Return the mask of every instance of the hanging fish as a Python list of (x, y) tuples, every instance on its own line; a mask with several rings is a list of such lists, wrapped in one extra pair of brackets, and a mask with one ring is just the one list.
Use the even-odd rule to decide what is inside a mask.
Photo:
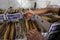
[(29, 30), (29, 27), (28, 20), (25, 20), (26, 26), (26, 32), (30, 31)]
[(19, 22), (16, 22), (15, 25), (15, 39), (19, 39), (19, 31), (20, 27), (19, 26)]
[(8, 24), (6, 30), (5, 34), (4, 35), (4, 40), (8, 40), (9, 38), (10, 31), (11, 29), (10, 24)]
[(23, 39), (24, 37), (24, 29), (25, 31), (24, 27), (24, 23), (22, 22), (25, 21), (21, 19), (19, 23), (20, 23), (20, 27), (19, 36), (20, 34), (19, 38)]
[(10, 25), (11, 28), (9, 38), (9, 40), (14, 40), (14, 36), (15, 28), (15, 23), (11, 23), (11, 27)]
[(7, 24), (4, 23), (0, 24), (0, 39), (3, 39), (4, 34), (6, 30), (6, 25)]

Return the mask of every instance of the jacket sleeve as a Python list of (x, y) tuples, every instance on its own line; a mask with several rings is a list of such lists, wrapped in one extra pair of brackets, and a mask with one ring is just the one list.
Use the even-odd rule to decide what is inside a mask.
[(58, 36), (59, 36), (60, 32), (60, 24), (54, 24), (56, 25), (53, 24), (50, 29), (48, 35), (48, 39), (46, 40), (55, 40), (60, 39)]

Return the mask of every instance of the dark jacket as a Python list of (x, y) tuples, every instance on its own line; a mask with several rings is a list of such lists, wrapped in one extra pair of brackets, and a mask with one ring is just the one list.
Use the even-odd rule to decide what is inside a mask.
[(60, 23), (56, 23), (58, 24), (53, 24), (50, 29), (48, 35), (48, 39), (46, 40), (60, 40)]

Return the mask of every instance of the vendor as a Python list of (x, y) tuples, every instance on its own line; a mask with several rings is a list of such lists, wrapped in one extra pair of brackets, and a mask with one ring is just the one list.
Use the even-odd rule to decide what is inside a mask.
[[(40, 14), (51, 13), (58, 13), (59, 16), (60, 14), (60, 8), (44, 8), (37, 10), (32, 10), (34, 11), (31, 10), (26, 12), (25, 17), (28, 18), (34, 15)], [(52, 26), (51, 27), (49, 31), (49, 34), (47, 35), (49, 35), (47, 39), (48, 40), (60, 40), (59, 36), (60, 36), (59, 32), (60, 34), (60, 23), (58, 23)], [(32, 30), (31, 29), (28, 33), (27, 31), (27, 36), (28, 40), (34, 40), (32, 39), (37, 40), (45, 40), (41, 34), (35, 29)], [(51, 30), (52, 30), (52, 31), (51, 32)], [(56, 32), (55, 33), (55, 31), (56, 31)]]

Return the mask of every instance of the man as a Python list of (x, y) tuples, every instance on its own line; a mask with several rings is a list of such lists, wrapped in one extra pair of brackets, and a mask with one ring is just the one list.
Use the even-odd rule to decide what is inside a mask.
[[(34, 15), (38, 14), (51, 13), (58, 13), (59, 16), (60, 14), (60, 8), (43, 8), (39, 10), (28, 11), (26, 12), (25, 17), (28, 18)], [(59, 36), (58, 36), (60, 32), (60, 24), (56, 25), (56, 23), (53, 27), (52, 25), (51, 28), (50, 28), (47, 40), (59, 40)], [(33, 40), (31, 39), (38, 40), (45, 40), (41, 34), (35, 29), (32, 30), (28, 32), (27, 31), (27, 36), (28, 40)], [(54, 29), (54, 30), (53, 31), (53, 29)], [(52, 30), (52, 31), (51, 32), (51, 30)]]

